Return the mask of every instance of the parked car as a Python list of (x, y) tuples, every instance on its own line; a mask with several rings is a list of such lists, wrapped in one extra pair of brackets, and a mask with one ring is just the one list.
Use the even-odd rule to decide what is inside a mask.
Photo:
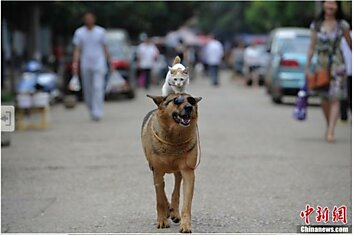
[(281, 104), (283, 96), (295, 96), (301, 87), (303, 87), (305, 82), (305, 68), (307, 57), (307, 53), (310, 43), (311, 33), (309, 29), (301, 28), (279, 28), (272, 31), (270, 35), (270, 40), (268, 44), (268, 50), (270, 58), (267, 67), (265, 82), (266, 88), (271, 97), (273, 102)]
[(107, 94), (106, 97), (107, 98), (115, 97), (117, 95), (121, 95), (121, 94), (125, 95), (128, 99), (134, 98), (135, 94), (134, 90), (135, 86), (135, 73), (133, 65), (132, 67), (133, 56), (131, 43), (127, 31), (120, 29), (108, 29), (106, 34), (107, 40), (107, 45), (112, 57), (112, 64), (114, 68), (120, 73), (127, 82), (130, 88), (119, 91), (112, 94)]

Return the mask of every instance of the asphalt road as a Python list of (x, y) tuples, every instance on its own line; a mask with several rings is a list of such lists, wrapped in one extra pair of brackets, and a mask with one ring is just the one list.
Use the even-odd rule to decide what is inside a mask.
[[(229, 74), (223, 72), (220, 88), (211, 87), (208, 80), (200, 78), (191, 84), (189, 91), (194, 95), (203, 97), (199, 108), (200, 122), (199, 126), (202, 149), (202, 161), (196, 173), (196, 184), (192, 215), (192, 232), (249, 232), (296, 232), (296, 225), (305, 224), (298, 214), (309, 204), (314, 207), (321, 206), (347, 205), (349, 225), (351, 220), (351, 124), (338, 123), (336, 131), (337, 143), (327, 144), (324, 140), (324, 121), (320, 108), (316, 106), (310, 107), (307, 122), (296, 122), (291, 116), (293, 105), (273, 105), (263, 89), (246, 88), (229, 79)], [(50, 129), (42, 131), (13, 132), (11, 146), (2, 150), (2, 211), (1, 218), (2, 232), (88, 232), (92, 233), (139, 232), (178, 232), (179, 226), (172, 224), (170, 229), (160, 230), (155, 229), (155, 197), (152, 177), (143, 154), (140, 141), (140, 127), (144, 115), (155, 106), (153, 102), (145, 97), (146, 92), (139, 89), (137, 98), (131, 101), (108, 102), (105, 107), (105, 118), (99, 123), (91, 122), (83, 104), (72, 110), (65, 110), (60, 104), (52, 108)], [(168, 195), (172, 190), (173, 176), (167, 175), (166, 180)], [(154, 88), (148, 93), (159, 94), (161, 90)]]

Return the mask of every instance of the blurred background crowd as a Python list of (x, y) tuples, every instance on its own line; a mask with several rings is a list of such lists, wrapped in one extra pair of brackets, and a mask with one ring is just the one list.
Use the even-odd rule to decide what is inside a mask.
[[(257, 86), (264, 84), (274, 102), (280, 103), (283, 95), (296, 95), (299, 88), (303, 86), (306, 55), (310, 42), (310, 33), (309, 26), (315, 15), (321, 11), (322, 2), (274, 1), (210, 2), (171, 2), (167, 1), (151, 2), (56, 2), (2, 2), (2, 72), (1, 76), (3, 99), (8, 100), (19, 89), (17, 84), (23, 72), (28, 72), (32, 69), (49, 71), (56, 76), (55, 84), (60, 84), (50, 96), (54, 99), (61, 99), (63, 94), (69, 93), (67, 85), (72, 75), (73, 36), (75, 29), (82, 25), (83, 12), (93, 11), (97, 19), (97, 24), (107, 29), (107, 44), (112, 57), (112, 65), (126, 80), (129, 87), (122, 92), (129, 98), (134, 98), (134, 90), (140, 86), (147, 88), (151, 85), (161, 85), (168, 68), (176, 54), (180, 56), (185, 64), (191, 69), (192, 79), (195, 73), (206, 73), (212, 62), (208, 61), (213, 50), (208, 50), (208, 44), (216, 40), (222, 44), (222, 53), (216, 62), (221, 69), (231, 69), (238, 75), (243, 75), (245, 84)], [(139, 45), (147, 43), (156, 46), (157, 54), (151, 68), (151, 78), (147, 83), (140, 75), (142, 69), (139, 65)], [(351, 1), (342, 1), (342, 10), (351, 24)], [(292, 73), (293, 79), (280, 82), (282, 69)], [(213, 80), (213, 85), (219, 85), (216, 76)], [(33, 64), (34, 61), (41, 64)], [(284, 84), (280, 88), (279, 83)]]

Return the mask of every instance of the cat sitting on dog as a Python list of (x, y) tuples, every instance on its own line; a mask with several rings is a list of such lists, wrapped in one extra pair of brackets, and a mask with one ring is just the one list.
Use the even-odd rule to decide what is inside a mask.
[(188, 68), (181, 64), (181, 60), (180, 57), (176, 56), (174, 60), (173, 65), (172, 67), (168, 66), (169, 70), (166, 76), (164, 84), (162, 88), (162, 96), (168, 96), (169, 94), (186, 93), (186, 87), (189, 83), (189, 75)]

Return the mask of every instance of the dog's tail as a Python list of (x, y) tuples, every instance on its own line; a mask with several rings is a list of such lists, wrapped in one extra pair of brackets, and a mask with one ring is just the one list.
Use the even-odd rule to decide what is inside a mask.
[(179, 64), (181, 61), (180, 57), (178, 56), (176, 56), (174, 60), (173, 65)]

